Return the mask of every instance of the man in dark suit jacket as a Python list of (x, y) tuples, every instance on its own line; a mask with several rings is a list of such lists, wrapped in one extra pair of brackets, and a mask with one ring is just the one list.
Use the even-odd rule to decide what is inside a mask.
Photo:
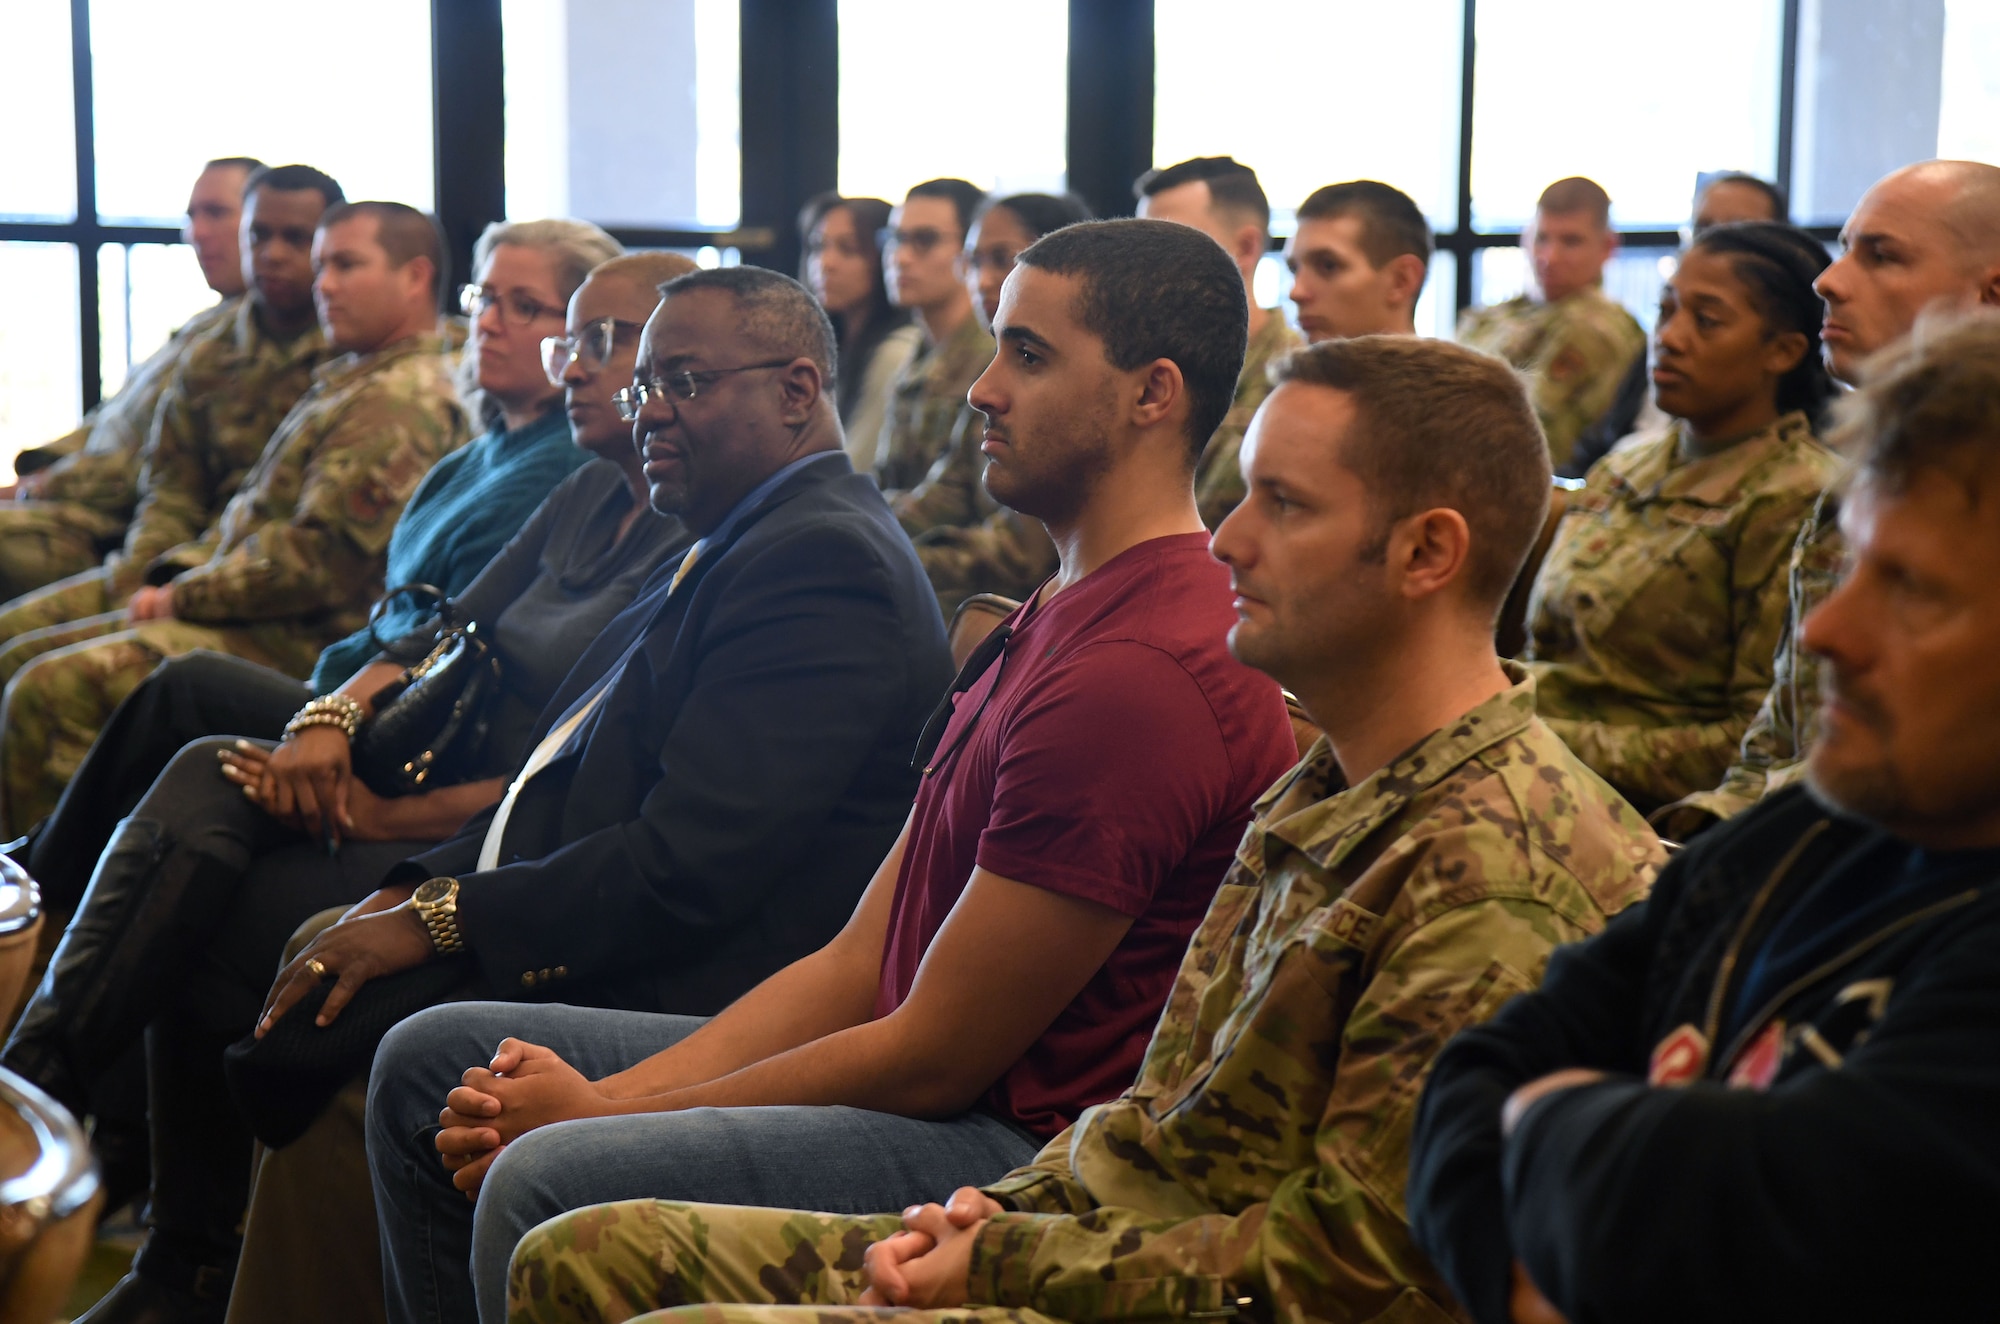
[[(690, 274), (668, 285), (640, 353), (644, 379), (623, 402), (635, 416), (648, 399), (671, 402), (671, 426), (648, 429), (646, 470), (656, 509), (677, 514), (701, 537), (682, 566), (661, 571), (585, 653), (542, 716), (528, 765), (503, 801), (436, 848), (395, 867), (374, 899), (379, 907), (324, 931), (277, 979), (265, 1027), (324, 977), (336, 978), (319, 1016), (329, 1021), (368, 978), (464, 953), (498, 994), (687, 1013), (714, 1012), (766, 974), (821, 945), (841, 925), (908, 813), (914, 782), (908, 761), (927, 712), (952, 679), (940, 620), (913, 552), (871, 481), (846, 462), (831, 394), (833, 342), (823, 314), (795, 282), (751, 267)], [(663, 351), (681, 342), (701, 349), (701, 368)]]
[[(908, 765), (926, 716), (952, 679), (936, 601), (913, 551), (869, 477), (855, 475), (844, 455), (833, 397), (834, 335), (803, 287), (771, 272), (740, 268), (691, 274), (668, 285), (642, 340), (640, 377), (621, 404), (642, 422), (653, 506), (679, 516), (700, 539), (684, 564), (664, 569), (586, 651), (539, 721), (530, 758), (506, 799), (439, 846), (396, 866), (369, 900), (315, 938), (277, 977), (257, 1030), (261, 1037), (305, 995), (332, 981), (315, 1021), (327, 1025), (369, 980), (444, 961), (477, 971), (492, 995), (654, 1011), (711, 1014), (776, 970), (825, 943), (842, 925), (908, 814), (917, 779)], [(260, 1280), (319, 1281), (300, 1257), (355, 1269), (375, 1248), (361, 1134), (345, 1097), (310, 1133), (261, 1167), (243, 1258)], [(221, 1302), (133, 1276), (106, 1319), (220, 1320)], [(365, 1283), (356, 1302), (289, 1300), (288, 1318), (354, 1318), (380, 1311), (379, 1287)]]

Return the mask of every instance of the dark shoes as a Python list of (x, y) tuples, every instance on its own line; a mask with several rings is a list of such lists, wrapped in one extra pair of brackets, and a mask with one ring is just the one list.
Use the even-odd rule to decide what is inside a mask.
[(212, 1294), (165, 1285), (134, 1272), (127, 1274), (90, 1310), (76, 1320), (74, 1324), (222, 1324), (226, 1313), (230, 1280), (224, 1275)]

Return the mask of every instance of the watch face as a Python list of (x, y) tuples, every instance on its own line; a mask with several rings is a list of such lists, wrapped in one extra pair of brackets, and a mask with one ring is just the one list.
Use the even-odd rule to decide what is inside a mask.
[(424, 905), (436, 904), (449, 898), (456, 892), (457, 880), (449, 878), (432, 878), (421, 884), (413, 894), (414, 902)]

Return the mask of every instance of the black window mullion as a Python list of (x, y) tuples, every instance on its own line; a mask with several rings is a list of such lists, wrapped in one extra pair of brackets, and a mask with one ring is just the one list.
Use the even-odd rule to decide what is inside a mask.
[(1777, 126), (1775, 181), (1791, 206), (1794, 166), (1794, 140), (1797, 97), (1797, 71), (1799, 50), (1801, 9), (1800, 0), (1784, 0), (1780, 56), (1781, 61)]
[(98, 249), (100, 241), (95, 190), (94, 109), (89, 0), (71, 0), (74, 138), (76, 183), (75, 243), (77, 252), (80, 385), (84, 410), (95, 408), (102, 399)]

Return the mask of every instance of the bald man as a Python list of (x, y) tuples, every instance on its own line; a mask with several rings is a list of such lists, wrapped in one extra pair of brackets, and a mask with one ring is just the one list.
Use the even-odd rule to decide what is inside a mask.
[[(1901, 168), (1874, 184), (1859, 202), (1842, 232), (1843, 252), (1815, 282), (1828, 311), (1821, 337), (1830, 372), (1851, 385), (1862, 381), (1869, 358), (1904, 337), (1926, 311), (2000, 305), (2000, 167), (1972, 161), (1933, 160)], [(1818, 660), (1799, 646), (1803, 618), (1835, 587), (1845, 549), (1836, 526), (1837, 502), (1829, 492), (1803, 530), (1793, 554), (1790, 576), (1791, 624), (1775, 656), (1773, 686), (1720, 786), (1655, 810), (1652, 821), (1665, 837), (1683, 841), (1798, 779), (1818, 729), (1814, 699), (1820, 690)]]

